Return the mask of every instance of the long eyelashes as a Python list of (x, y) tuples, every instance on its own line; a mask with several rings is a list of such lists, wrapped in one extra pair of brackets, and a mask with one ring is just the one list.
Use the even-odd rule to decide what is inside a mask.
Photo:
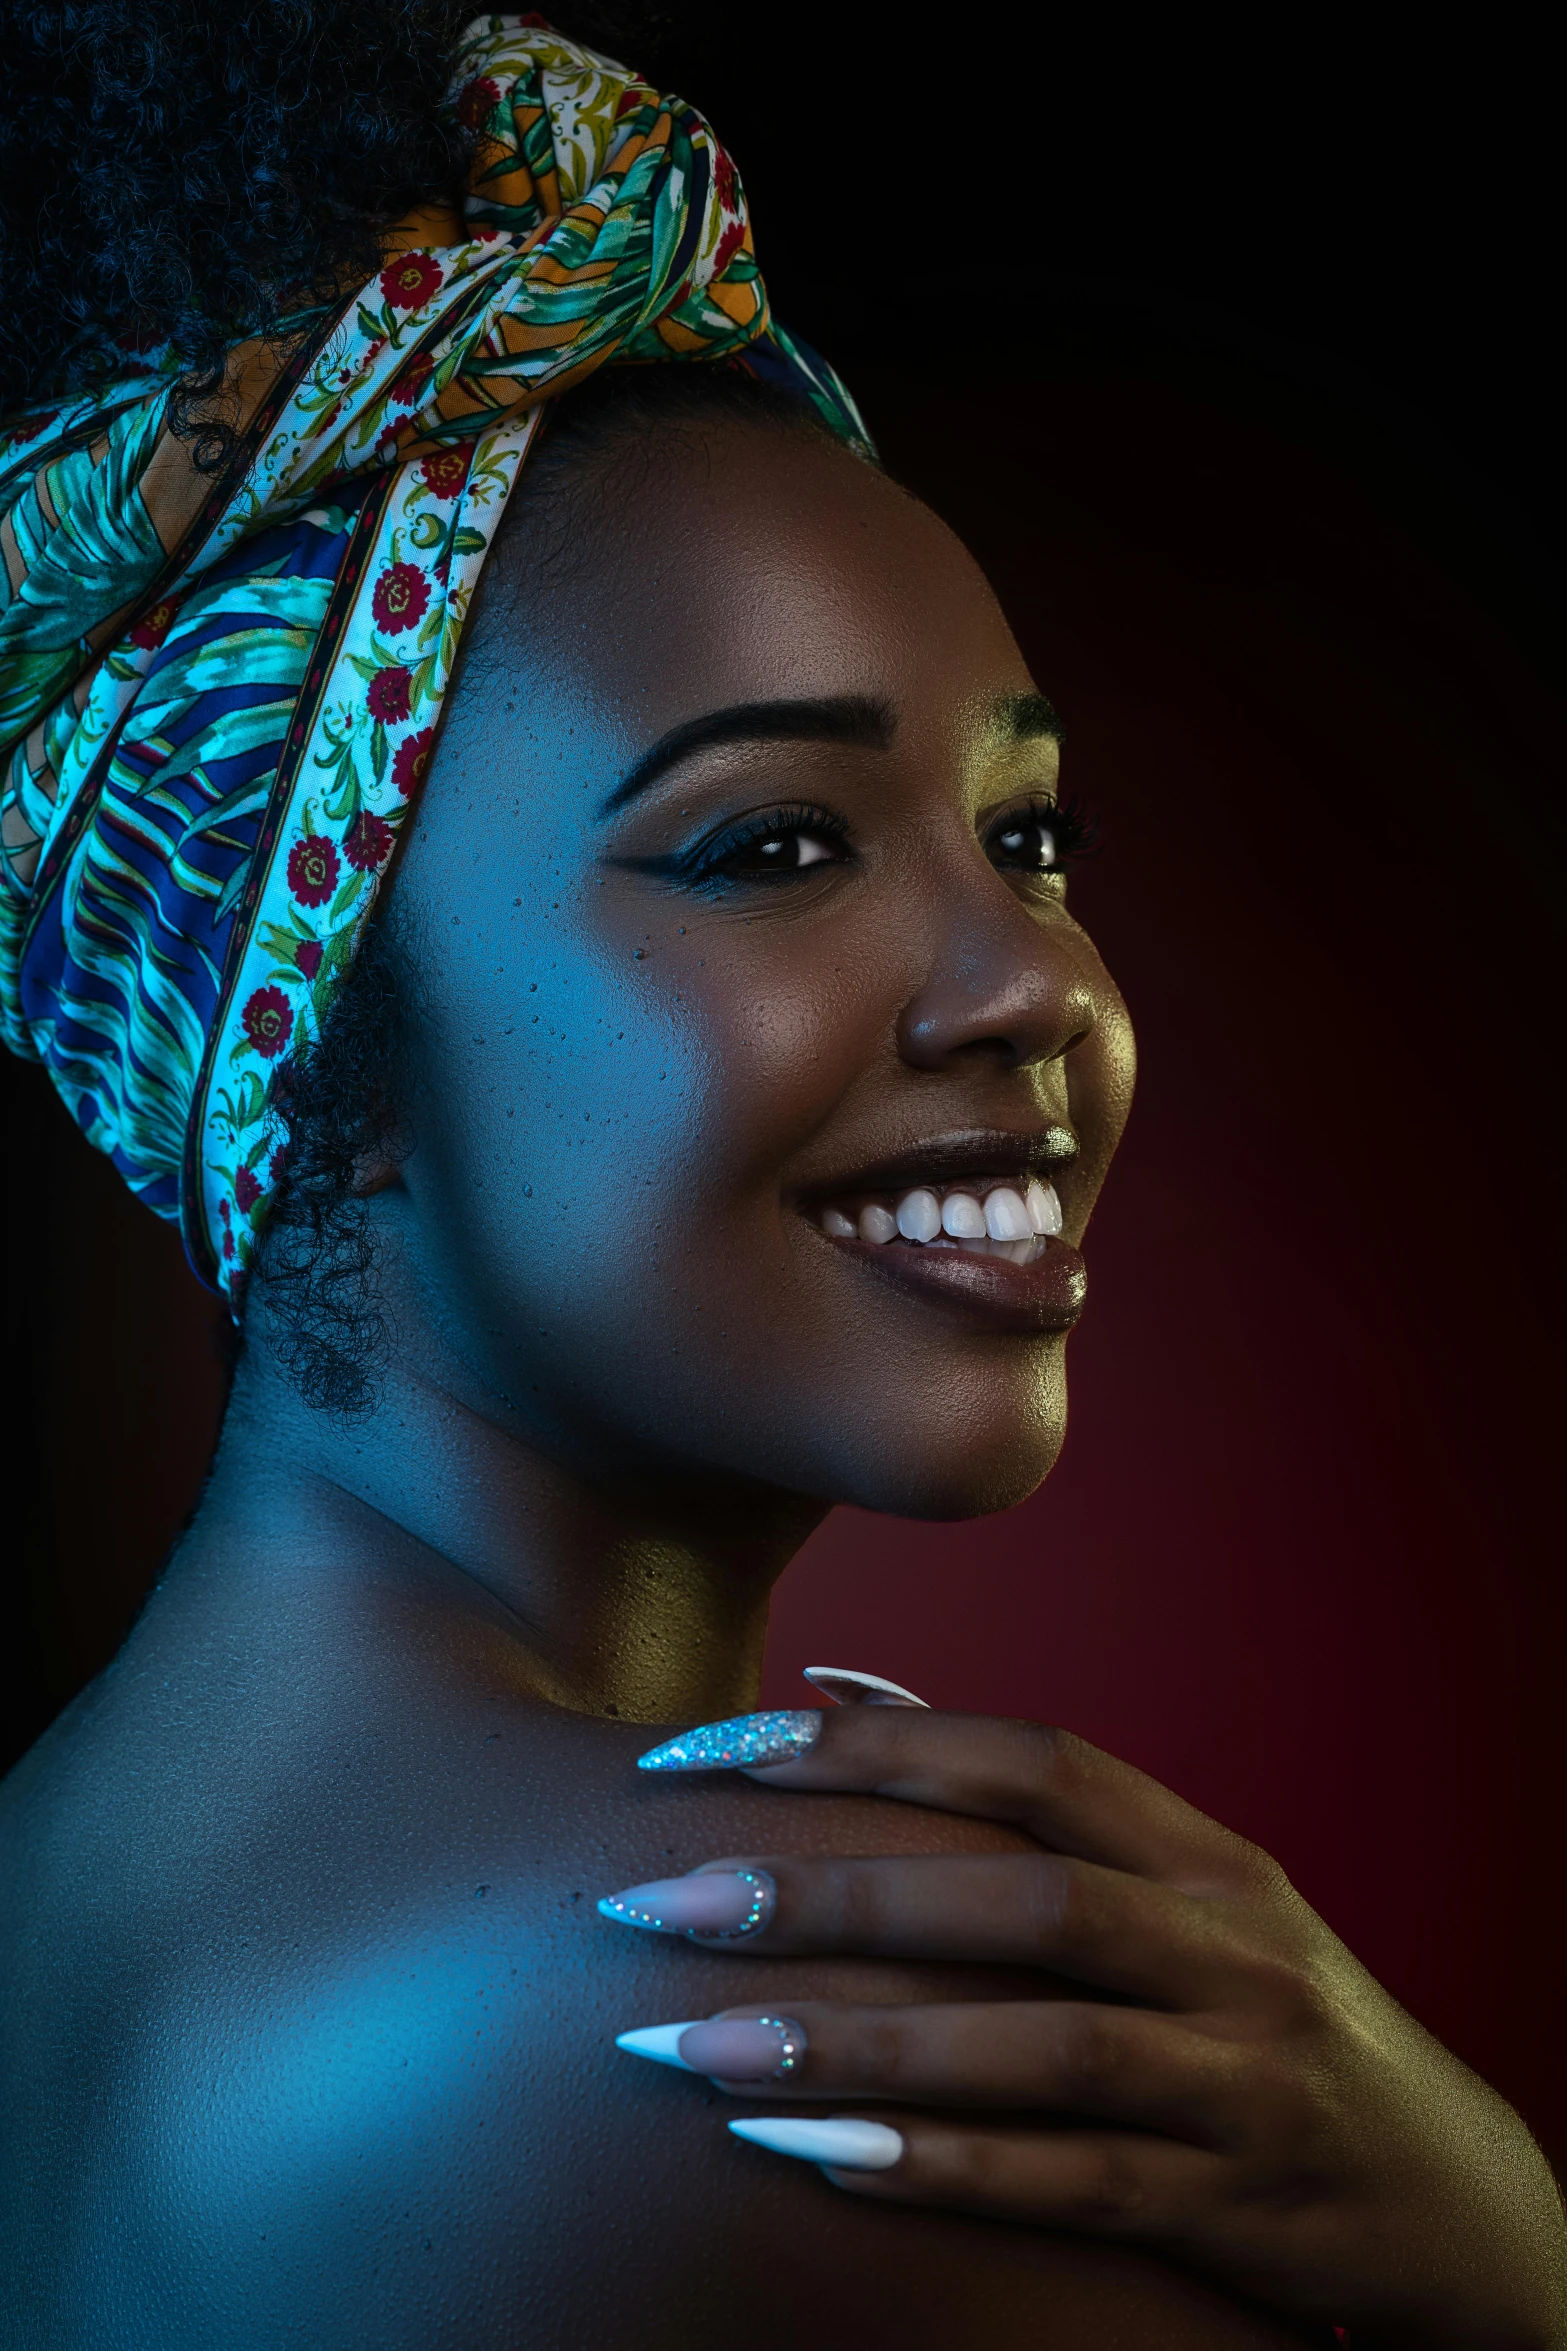
[(849, 851), (849, 827), (842, 818), (819, 806), (798, 804), (773, 809), (746, 819), (700, 845), (677, 864), (678, 875), (690, 885), (780, 879), (823, 863), (843, 863)]
[[(784, 882), (820, 866), (841, 866), (855, 861), (851, 828), (841, 816), (818, 804), (794, 803), (756, 812), (682, 852), (626, 862), (689, 889), (721, 892), (731, 886)], [(1098, 845), (1097, 823), (1078, 800), (1037, 794), (994, 816), (985, 828), (982, 846), (999, 871), (1060, 880)]]
[(1070, 795), (1057, 800), (1034, 795), (1025, 803), (994, 818), (986, 831), (985, 848), (999, 869), (1044, 875), (1063, 874), (1098, 847), (1098, 826), (1081, 802)]

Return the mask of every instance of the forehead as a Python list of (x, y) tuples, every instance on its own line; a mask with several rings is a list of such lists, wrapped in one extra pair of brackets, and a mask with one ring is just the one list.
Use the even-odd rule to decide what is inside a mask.
[[(489, 677), (527, 682), (622, 734), (630, 751), (707, 710), (776, 697), (876, 696), (912, 731), (952, 730), (1031, 681), (990, 587), (962, 544), (932, 512), (865, 462), (822, 437), (727, 421), (671, 432), (611, 460), (558, 510), (529, 515), (526, 480), (502, 551), (507, 587), (485, 619)], [(563, 561), (542, 552), (565, 533)]]

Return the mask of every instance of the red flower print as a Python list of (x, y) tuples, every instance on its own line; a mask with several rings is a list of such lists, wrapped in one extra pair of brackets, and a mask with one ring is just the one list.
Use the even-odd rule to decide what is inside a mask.
[(399, 562), (388, 566), (377, 581), (372, 598), (372, 610), (377, 625), (388, 633), (399, 633), (418, 622), (429, 604), (429, 587), (418, 566)]
[(721, 146), (715, 154), (714, 165), (715, 191), (718, 203), (723, 213), (732, 214), (737, 210), (737, 177), (733, 160)]
[(472, 443), (424, 457), (420, 464), (425, 483), (442, 499), (454, 498), (463, 488), (472, 451)]
[(276, 1057), (288, 1044), (292, 1029), (292, 1012), (288, 999), (279, 987), (267, 986), (254, 991), (242, 1010), (242, 1025), (251, 1044), (258, 1053), (268, 1060)]
[(222, 1239), (222, 1252), (225, 1259), (232, 1259), (235, 1254), (235, 1244), (233, 1235), (231, 1230), (225, 1229)]
[(220, 1202), (220, 1216), (225, 1227), (232, 1222), (232, 1213), (229, 1199), (225, 1195)]
[(499, 101), (501, 94), (498, 84), (490, 77), (476, 77), (468, 82), (459, 95), (456, 108), (459, 124), (468, 131), (476, 131), (484, 127), (489, 115)]
[(391, 827), (381, 818), (367, 811), (361, 811), (345, 837), (343, 844), (344, 854), (352, 866), (363, 871), (379, 870), (390, 854), (393, 843)]
[(295, 949), (295, 963), (307, 981), (314, 982), (319, 972), (323, 959), (323, 950), (319, 943), (310, 939), (302, 939)]
[(235, 1200), (241, 1214), (248, 1215), (261, 1197), (261, 1187), (253, 1171), (242, 1165), (236, 1172), (234, 1187)]
[(372, 716), (383, 723), (397, 723), (410, 717), (411, 673), (402, 665), (390, 665), (379, 669), (369, 682), (367, 700)]
[(389, 395), (390, 404), (411, 409), (420, 406), (425, 399), (434, 367), (433, 357), (428, 354), (416, 354), (407, 364), (397, 379)]
[(159, 601), (129, 633), (129, 641), (138, 648), (151, 649), (161, 646), (168, 634), (178, 613), (179, 605), (176, 600), (166, 598)]
[(433, 746), (434, 728), (426, 728), (405, 740), (399, 747), (393, 762), (392, 777), (398, 791), (406, 798), (412, 796), (424, 779)]
[(274, 1188), (281, 1183), (287, 1162), (287, 1145), (279, 1145), (273, 1154), (269, 1165), (268, 1180)]
[(732, 219), (722, 233), (714, 254), (712, 272), (714, 278), (721, 278), (735, 254), (744, 242), (745, 224), (738, 219)]
[(301, 836), (290, 851), (287, 863), (287, 876), (291, 892), (301, 904), (312, 907), (323, 905), (332, 895), (339, 877), (339, 862), (337, 852), (331, 841), (322, 835), (306, 834)]
[(429, 254), (413, 251), (400, 255), (383, 269), (380, 276), (381, 291), (388, 304), (397, 309), (412, 310), (429, 300), (439, 289), (443, 281), (441, 268)]

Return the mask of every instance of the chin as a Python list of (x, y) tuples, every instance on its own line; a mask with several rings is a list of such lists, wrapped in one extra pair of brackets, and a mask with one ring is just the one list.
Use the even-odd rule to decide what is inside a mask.
[(994, 1449), (948, 1448), (935, 1441), (907, 1459), (884, 1458), (872, 1468), (860, 1463), (850, 1489), (835, 1493), (832, 1499), (886, 1515), (929, 1521), (952, 1521), (983, 1517), (1017, 1506), (1035, 1492), (1053, 1468), (1064, 1439), (1064, 1423), (1047, 1429), (1036, 1427), (1018, 1433), (1012, 1444)]

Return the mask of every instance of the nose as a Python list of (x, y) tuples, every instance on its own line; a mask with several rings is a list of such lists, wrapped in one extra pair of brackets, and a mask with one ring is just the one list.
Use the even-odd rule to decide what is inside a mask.
[(1073, 925), (1054, 908), (1032, 912), (992, 875), (981, 906), (970, 901), (949, 929), (924, 979), (905, 1005), (898, 1021), (899, 1056), (912, 1068), (935, 1072), (980, 1059), (1016, 1071), (1064, 1057), (1092, 1036), (1099, 1014), (1095, 982), (1097, 960)]

